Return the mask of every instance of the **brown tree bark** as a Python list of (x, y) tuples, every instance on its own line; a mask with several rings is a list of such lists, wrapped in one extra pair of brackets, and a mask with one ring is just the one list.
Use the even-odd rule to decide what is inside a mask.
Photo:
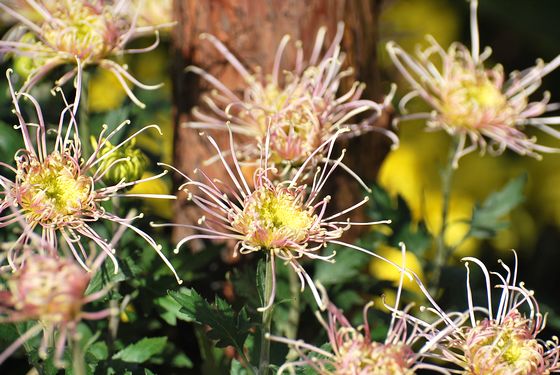
[[(271, 71), (277, 45), (285, 34), (290, 34), (293, 40), (301, 40), (308, 57), (318, 30), (321, 26), (328, 26), (327, 41), (332, 40), (338, 21), (344, 21), (346, 26), (342, 46), (347, 55), (345, 63), (355, 67), (355, 78), (368, 84), (363, 97), (380, 100), (382, 91), (376, 66), (377, 20), (381, 0), (175, 0), (174, 12), (178, 23), (174, 37), (174, 46), (176, 53), (174, 80), (174, 98), (176, 113), (175, 154), (175, 165), (181, 170), (189, 173), (213, 154), (207, 142), (199, 136), (195, 130), (182, 128), (181, 124), (188, 120), (190, 109), (199, 103), (200, 96), (210, 87), (195, 74), (184, 74), (184, 68), (189, 65), (196, 65), (216, 76), (230, 88), (235, 90), (243, 84), (242, 78), (209, 43), (199, 39), (202, 32), (213, 34), (226, 45), (246, 67), (261, 66), (266, 71)], [(374, 180), (380, 164), (389, 148), (387, 140), (375, 133), (369, 133), (347, 142), (344, 146), (348, 151), (345, 162), (365, 180)], [(331, 182), (330, 190), (338, 192), (334, 197), (334, 205), (339, 208), (347, 207), (364, 195), (363, 191), (346, 173), (339, 173)], [(175, 221), (181, 223), (195, 223), (200, 214), (181, 197), (177, 206)], [(220, 177), (219, 162), (206, 169), (212, 176)], [(386, 117), (377, 125), (386, 127), (389, 121)], [(186, 232), (177, 232), (175, 236), (181, 239)], [(216, 134), (218, 140), (227, 134)]]

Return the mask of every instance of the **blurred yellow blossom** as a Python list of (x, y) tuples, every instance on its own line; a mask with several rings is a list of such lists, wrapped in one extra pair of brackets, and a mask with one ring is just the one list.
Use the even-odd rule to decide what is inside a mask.
[(141, 134), (136, 138), (137, 146), (153, 155), (156, 155), (158, 160), (167, 164), (172, 164), (173, 160), (173, 124), (171, 114), (167, 111), (161, 111), (155, 113), (148, 121), (158, 124), (164, 136), (162, 137), (154, 137), (148, 133)]
[(126, 98), (126, 93), (119, 82), (115, 75), (105, 69), (98, 69), (96, 73), (90, 78), (88, 94), (89, 95), (88, 102), (89, 110), (93, 112), (103, 112), (113, 110), (121, 106)]
[(536, 248), (536, 242), (538, 234), (537, 226), (533, 217), (526, 209), (518, 208), (512, 212), (510, 216), (506, 218), (509, 223), (508, 227), (498, 232), (496, 237), (491, 240), (493, 247), (500, 252), (504, 252), (511, 256), (511, 249), (524, 249), (532, 251)]
[[(393, 282), (395, 286), (398, 286), (401, 276), (401, 272), (394, 266), (385, 262), (380, 262), (376, 259), (372, 259), (369, 265), (369, 270), (371, 274), (380, 280)], [(375, 249), (377, 254), (397, 264), (402, 265), (402, 250), (386, 245), (382, 245)], [(424, 280), (422, 267), (416, 255), (412, 251), (407, 251), (405, 260), (406, 264), (406, 267), (418, 275), (424, 283)], [(405, 276), (403, 283), (403, 288), (409, 290), (417, 290), (417, 284), (406, 277)]]
[[(467, 221), (471, 218), (475, 202), (468, 194), (458, 192), (457, 194), (452, 194), (449, 205), (448, 222), (444, 237), (446, 245), (450, 247), (457, 247), (454, 253), (455, 256), (460, 257), (467, 255), (472, 256), (477, 254), (479, 243), (476, 239), (470, 238), (464, 241), (465, 236), (469, 230), (469, 225)], [(438, 235), (441, 229), (442, 195), (440, 191), (427, 191), (425, 194), (425, 208), (424, 217), (428, 231), (434, 236)]]
[[(161, 178), (136, 184), (128, 193), (131, 194), (171, 194), (172, 189), (170, 183)], [(174, 201), (166, 199), (145, 199), (143, 202), (143, 206), (148, 210), (160, 217), (166, 219), (171, 219), (173, 215), (172, 206)], [(150, 172), (145, 172), (142, 177), (142, 179), (146, 179), (155, 175)]]

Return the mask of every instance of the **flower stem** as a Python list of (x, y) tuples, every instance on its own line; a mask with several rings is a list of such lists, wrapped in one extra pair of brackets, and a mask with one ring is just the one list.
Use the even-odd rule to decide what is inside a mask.
[(86, 367), (84, 359), (84, 354), (81, 349), (79, 341), (75, 340), (73, 345), (72, 352), (72, 369), (74, 375), (87, 375)]
[[(299, 325), (300, 317), (300, 287), (298, 277), (295, 272), (289, 272), (289, 282), (291, 297), (291, 301), (288, 314), (288, 324), (285, 330), (285, 334), (286, 338), (291, 339), (296, 339)], [(291, 361), (295, 360), (299, 357), (299, 353), (295, 349), (290, 349), (286, 357), (286, 361)]]
[(453, 178), (455, 157), (459, 143), (459, 137), (453, 137), (451, 142), (449, 148), (446, 164), (441, 172), (442, 211), (441, 212), (441, 227), (437, 237), (436, 238), (436, 255), (433, 272), (432, 271), (431, 294), (435, 296), (439, 290), (441, 279), (442, 268), (446, 265), (451, 254), (451, 250), (445, 243), (445, 233), (448, 227), (449, 206), (450, 206), (452, 182)]
[[(263, 311), (261, 331), (261, 343), (259, 364), (258, 375), (268, 375), (269, 371), (270, 351), (270, 340), (266, 337), (270, 334), (273, 310), (273, 306)], [(264, 302), (265, 304), (270, 300), (272, 292), (272, 278), (274, 277), (272, 269), (272, 263), (275, 259), (267, 253), (266, 259), (264, 289)]]
[(89, 117), (88, 88), (90, 79), (89, 72), (84, 71), (82, 78), (82, 87), (76, 89), (81, 90), (79, 108), (78, 129), (81, 141), (82, 152), (82, 156), (88, 157), (91, 155), (90, 134), (91, 134), (90, 129)]

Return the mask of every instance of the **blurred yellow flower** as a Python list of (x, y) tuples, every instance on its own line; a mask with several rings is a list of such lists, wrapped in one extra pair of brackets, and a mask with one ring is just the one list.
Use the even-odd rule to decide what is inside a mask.
[(126, 58), (135, 77), (142, 81), (149, 82), (163, 82), (164, 84), (158, 93), (161, 94), (170, 95), (171, 91), (171, 86), (169, 76), (169, 60), (168, 51), (162, 48), (159, 48), (152, 51)]
[(499, 231), (496, 237), (491, 240), (492, 245), (497, 250), (511, 255), (511, 250), (514, 249), (519, 252), (521, 250), (528, 250), (532, 251), (536, 248), (536, 244), (538, 233), (537, 225), (533, 217), (526, 209), (520, 208), (514, 210), (507, 220), (511, 223), (509, 226), (503, 230)]
[(154, 137), (152, 134), (144, 133), (136, 137), (137, 146), (151, 154), (157, 156), (159, 161), (168, 164), (173, 164), (173, 136), (174, 132), (171, 114), (167, 111), (161, 111), (155, 113), (148, 121), (158, 124), (163, 134), (163, 137)]
[[(369, 265), (369, 272), (379, 280), (388, 281), (392, 281), (395, 286), (398, 286), (401, 276), (400, 270), (386, 262), (380, 262), (376, 259), (372, 259)], [(402, 265), (402, 254), (401, 250), (387, 245), (381, 245), (376, 250), (377, 254), (397, 264)], [(407, 251), (405, 259), (406, 267), (418, 275), (420, 279), (424, 282), (423, 269), (416, 255), (410, 251)], [(403, 283), (403, 288), (409, 290), (417, 290), (417, 284), (406, 277), (405, 276)]]
[(116, 109), (122, 105), (126, 97), (126, 93), (119, 82), (115, 75), (106, 69), (98, 69), (89, 82), (88, 99), (88, 103), (89, 111), (94, 112), (104, 112)]
[(406, 144), (401, 144), (399, 148), (391, 152), (384, 161), (380, 169), (378, 178), (379, 184), (393, 196), (399, 195), (403, 197), (409, 206), (413, 217), (416, 221), (421, 220), (422, 204), (421, 200), (423, 188), (423, 170), (418, 151), (410, 145)]
[[(471, 218), (475, 202), (470, 196), (455, 189), (457, 193), (452, 195), (450, 200), (448, 216), (448, 224), (444, 236), (444, 240), (447, 246), (456, 248), (453, 254), (455, 257), (470, 256), (476, 256), (480, 242), (475, 238), (464, 239), (469, 230), (469, 225), (467, 221)], [(442, 204), (442, 196), (441, 192), (432, 190), (425, 193), (425, 208), (424, 217), (428, 231), (435, 237), (439, 234), (442, 224), (441, 220)]]
[[(161, 178), (156, 179), (140, 183), (134, 186), (128, 193), (131, 194), (171, 194), (172, 189), (170, 183)], [(173, 201), (166, 199), (147, 199), (143, 200), (144, 212), (148, 210), (160, 217), (166, 219), (171, 219), (173, 215)], [(154, 176), (154, 174), (150, 172), (145, 172), (141, 178), (144, 179)]]

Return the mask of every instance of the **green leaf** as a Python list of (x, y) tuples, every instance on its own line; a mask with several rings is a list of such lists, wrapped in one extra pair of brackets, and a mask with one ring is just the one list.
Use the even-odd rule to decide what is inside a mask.
[(321, 282), (324, 286), (333, 285), (346, 282), (351, 280), (360, 273), (360, 272), (368, 263), (370, 256), (364, 253), (350, 249), (346, 249), (338, 247), (335, 259), (335, 263), (323, 262), (316, 262), (316, 266), (315, 279)]
[(215, 340), (215, 345), (218, 347), (234, 346), (238, 350), (242, 350), (245, 341), (252, 325), (244, 307), (237, 315), (230, 305), (223, 299), (216, 297), (215, 302), (211, 305), (193, 289), (185, 288), (179, 291), (170, 291), (169, 293), (182, 307), (181, 312), (194, 321), (198, 323), (210, 326), (211, 330), (206, 333), (211, 340)]
[(161, 353), (164, 349), (167, 341), (167, 337), (157, 337), (155, 338), (145, 338), (135, 343), (128, 346), (115, 354), (112, 358), (131, 363), (144, 363), (152, 357)]
[[(115, 284), (123, 281), (127, 278), (123, 270), (127, 268), (127, 265), (125, 261), (121, 261), (119, 264), (119, 268), (117, 273), (115, 273), (112, 264), (108, 266), (103, 265), (100, 271), (94, 273), (94, 275), (90, 282), (86, 291), (87, 295), (97, 292), (101, 290), (106, 286), (110, 284)], [(108, 265), (108, 262), (104, 263)]]
[(479, 238), (487, 238), (495, 236), (499, 230), (507, 227), (508, 223), (501, 220), (504, 216), (508, 214), (517, 206), (524, 201), (523, 191), (527, 181), (527, 174), (523, 174), (511, 180), (502, 190), (493, 193), (484, 201), (482, 205), (476, 205), (473, 211), (472, 218), (470, 224), (470, 229), (468, 236)]
[(171, 364), (175, 367), (184, 368), (191, 368), (194, 366), (192, 360), (184, 353), (179, 353), (171, 360)]
[(159, 307), (162, 311), (160, 313), (161, 318), (165, 320), (167, 324), (172, 326), (176, 326), (178, 320), (188, 321), (192, 321), (188, 315), (181, 312), (181, 305), (173, 298), (169, 295), (164, 296), (154, 300), (155, 305)]
[(380, 186), (373, 184), (371, 188), (370, 200), (368, 204), (368, 215), (374, 220), (391, 220), (390, 229), (390, 234), (384, 234), (374, 231), (365, 236), (362, 241), (380, 241), (398, 249), (400, 243), (403, 242), (407, 244), (407, 249), (417, 255), (422, 257), (426, 251), (430, 248), (432, 242), (432, 238), (423, 222), (416, 223), (413, 218), (411, 211), (406, 202), (400, 195), (394, 198), (385, 190)]

